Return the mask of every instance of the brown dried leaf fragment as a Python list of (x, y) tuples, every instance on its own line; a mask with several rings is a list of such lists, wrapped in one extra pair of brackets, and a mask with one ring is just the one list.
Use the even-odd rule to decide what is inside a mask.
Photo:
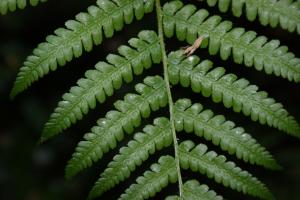
[(204, 38), (205, 37), (201, 36), (195, 40), (192, 46), (187, 46), (189, 47), (183, 48), (185, 49), (184, 54), (186, 54), (188, 56), (192, 55), (200, 46)]

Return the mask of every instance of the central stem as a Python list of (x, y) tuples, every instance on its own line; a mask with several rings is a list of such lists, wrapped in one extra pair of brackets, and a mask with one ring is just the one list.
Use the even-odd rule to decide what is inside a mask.
[(182, 197), (182, 188), (183, 186), (181, 174), (180, 164), (179, 160), (178, 145), (175, 127), (174, 125), (173, 104), (172, 96), (170, 87), (168, 71), (168, 65), (166, 53), (165, 48), (162, 18), (162, 11), (161, 7), (160, 0), (156, 0), (156, 11), (157, 15), (158, 31), (161, 49), (162, 55), (162, 59), (164, 71), (164, 79), (167, 93), (168, 97), (169, 110), (171, 129), (173, 138), (174, 150), (176, 167), (178, 179), (179, 192), (179, 196)]

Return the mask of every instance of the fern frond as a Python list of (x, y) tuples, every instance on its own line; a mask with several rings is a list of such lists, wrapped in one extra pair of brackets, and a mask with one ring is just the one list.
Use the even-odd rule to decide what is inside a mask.
[(210, 188), (206, 185), (200, 185), (200, 183), (196, 180), (190, 180), (186, 182), (183, 185), (182, 197), (181, 198), (177, 196), (170, 196), (165, 199), (166, 200), (222, 200), (223, 198), (221, 196), (217, 195), (215, 191), (211, 190), (208, 189)]
[(118, 49), (120, 56), (111, 54), (107, 56), (107, 62), (100, 62), (96, 64), (96, 69), (87, 71), (85, 75), (86, 79), (81, 79), (77, 82), (78, 86), (72, 87), (69, 93), (63, 94), (63, 100), (58, 103), (58, 106), (50, 117), (44, 128), (42, 135), (42, 141), (46, 140), (58, 134), (70, 126), (78, 120), (82, 119), (82, 116), (88, 113), (89, 109), (95, 109), (97, 99), (101, 104), (106, 100), (106, 96), (110, 96), (113, 95), (115, 89), (119, 89), (121, 87), (123, 80), (127, 83), (132, 81), (133, 77), (133, 74), (138, 75), (142, 73), (144, 68), (146, 69), (151, 67), (153, 63), (159, 63), (161, 60), (161, 55), (158, 37), (154, 31), (142, 31), (138, 34), (138, 38), (134, 38), (129, 40), (130, 47), (126, 46), (122, 46)]
[(192, 44), (199, 35), (207, 39), (202, 43), (202, 47), (208, 46), (209, 52), (212, 56), (219, 52), (222, 59), (227, 60), (232, 53), (234, 62), (240, 64), (244, 63), (248, 67), (254, 66), (259, 71), (263, 69), (268, 74), (274, 74), (277, 76), (281, 76), (291, 81), (300, 82), (300, 59), (295, 57), (294, 53), (288, 52), (287, 46), (280, 46), (280, 42), (277, 40), (272, 40), (268, 42), (266, 37), (262, 36), (257, 36), (254, 31), (247, 31), (243, 28), (232, 28), (232, 23), (228, 21), (223, 21), (222, 23), (221, 17), (217, 16), (208, 17), (209, 13), (203, 9), (198, 10), (194, 5), (185, 5), (185, 7), (181, 1), (173, 1), (164, 5), (163, 14), (164, 12), (164, 32), (167, 37), (172, 37), (175, 33), (177, 38), (180, 40), (187, 40), (187, 42)]
[(0, 14), (4, 15), (9, 11), (13, 12), (14, 11), (18, 8), (19, 9), (23, 9), (29, 4), (33, 6), (35, 6), (39, 3), (41, 2), (45, 2), (48, 0), (1, 0), (0, 3)]
[(191, 56), (187, 58), (183, 55), (183, 51), (172, 52), (168, 57), (170, 82), (175, 85), (179, 83), (184, 87), (190, 86), (194, 92), (201, 92), (203, 96), (207, 97), (212, 96), (212, 100), (215, 102), (219, 102), (223, 101), (224, 106), (228, 108), (232, 107), (235, 112), (243, 112), (244, 115), (251, 116), (252, 121), (258, 121), (262, 124), (267, 124), (272, 127), (274, 127), (296, 137), (300, 138), (300, 127), (294, 117), (290, 116), (280, 103), (276, 103), (274, 99), (268, 97), (267, 93), (263, 91), (257, 91), (258, 87), (254, 85), (250, 85), (246, 79), (239, 79), (233, 74), (225, 74), (225, 69), (220, 67), (212, 69), (212, 62), (207, 60), (199, 63), (200, 59), (196, 56)]
[(221, 0), (206, 0), (207, 4), (212, 7), (218, 3), (218, 7), (221, 12), (227, 12), (231, 6), (232, 13), (236, 17), (240, 17), (245, 9), (247, 20), (254, 21), (258, 17), (261, 24), (267, 26), (265, 25), (269, 25), (272, 27), (277, 27), (278, 25), (282, 28), (292, 32), (297, 31), (300, 35), (300, 2), (291, 0), (225, 0), (227, 1)]
[(83, 169), (92, 165), (92, 163), (102, 158), (103, 154), (116, 147), (117, 141), (122, 141), (125, 132), (130, 135), (133, 132), (134, 128), (139, 126), (141, 121), (141, 117), (145, 118), (149, 117), (151, 110), (155, 111), (156, 110), (167, 105), (167, 96), (165, 92), (165, 85), (163, 79), (158, 76), (153, 77), (146, 77), (143, 84), (136, 84), (136, 90), (140, 95), (132, 94), (127, 94), (123, 101), (118, 101), (115, 103), (116, 111), (111, 111), (106, 114), (106, 118), (99, 119), (97, 123), (98, 125), (93, 127), (90, 133), (85, 134), (84, 137), (85, 141), (81, 141), (76, 148), (75, 152), (73, 155), (66, 168), (66, 177), (69, 178), (73, 176)]
[(218, 183), (222, 183), (225, 187), (229, 187), (240, 192), (264, 199), (274, 199), (272, 195), (263, 183), (262, 183), (246, 171), (243, 171), (232, 162), (226, 162), (226, 157), (221, 155), (219, 157), (215, 152), (211, 151), (207, 152), (207, 148), (204, 144), (200, 144), (196, 146), (192, 141), (184, 141), (179, 146), (180, 160), (180, 164), (183, 169), (187, 169), (189, 168), (193, 171), (198, 171), (202, 174), (207, 174), (208, 178), (212, 178)]
[(65, 23), (66, 28), (60, 28), (54, 31), (55, 35), (51, 35), (46, 38), (46, 42), (39, 44), (37, 48), (33, 51), (33, 55), (29, 56), (24, 63), (18, 75), (11, 93), (12, 98), (27, 88), (35, 81), (49, 73), (49, 70), (55, 71), (58, 66), (64, 66), (66, 63), (71, 61), (74, 57), (78, 57), (82, 55), (83, 51), (91, 51), (94, 45), (98, 45), (102, 43), (103, 35), (107, 38), (113, 37), (114, 31), (119, 31), (123, 28), (124, 24), (128, 24), (132, 22), (135, 16), (138, 20), (144, 17), (144, 13), (152, 12), (154, 0), (97, 0), (97, 6), (90, 6), (87, 13), (81, 13), (76, 16), (76, 20), (70, 20)]
[(183, 130), (188, 133), (193, 132), (198, 136), (203, 137), (207, 140), (212, 141), (213, 144), (220, 147), (222, 150), (227, 151), (231, 154), (235, 154), (239, 159), (243, 159), (245, 162), (249, 162), (252, 164), (258, 164), (270, 169), (279, 169), (280, 167), (267, 150), (263, 147), (254, 139), (249, 134), (245, 133), (244, 129), (240, 127), (235, 127), (235, 124), (231, 121), (227, 121), (223, 115), (216, 115), (210, 110), (203, 110), (203, 107), (200, 103), (192, 105), (191, 100), (187, 99), (181, 99), (176, 102), (174, 107), (175, 119), (175, 126), (177, 131), (181, 131)]
[(137, 166), (141, 165), (143, 161), (148, 160), (149, 154), (153, 154), (157, 151), (172, 144), (172, 136), (170, 128), (170, 123), (168, 119), (163, 117), (161, 118), (156, 118), (154, 121), (154, 125), (147, 125), (143, 130), (144, 133), (139, 133), (135, 134), (133, 140), (130, 141), (127, 146), (120, 149), (120, 153), (113, 158), (113, 161), (110, 162), (105, 170), (95, 184), (90, 193), (88, 199), (93, 199), (99, 196), (130, 176), (131, 172), (135, 170)]
[(167, 186), (170, 181), (170, 183), (174, 183), (177, 181), (177, 177), (176, 166), (174, 158), (170, 156), (163, 156), (157, 161), (159, 162), (152, 165), (151, 166), (151, 171), (146, 171), (143, 175), (143, 176), (138, 177), (136, 181), (136, 184), (132, 184), (128, 189), (127, 188), (124, 194), (123, 193), (119, 199), (120, 200), (140, 200), (147, 199), (154, 196), (157, 192), (161, 191), (161, 189)]

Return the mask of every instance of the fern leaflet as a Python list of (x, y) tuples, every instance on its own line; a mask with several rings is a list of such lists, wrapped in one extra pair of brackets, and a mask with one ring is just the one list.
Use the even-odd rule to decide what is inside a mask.
[(159, 162), (154, 164), (150, 167), (152, 171), (146, 171), (143, 175), (143, 176), (137, 178), (136, 183), (137, 184), (133, 184), (127, 189), (126, 190), (124, 194), (123, 193), (119, 199), (120, 200), (140, 200), (147, 199), (154, 196), (157, 192), (161, 191), (161, 189), (167, 186), (169, 182), (174, 183), (177, 181), (177, 177), (176, 166), (174, 158), (170, 156), (163, 156), (157, 161)]
[(85, 134), (84, 139), (86, 140), (79, 143), (74, 154), (73, 155), (66, 168), (66, 177), (69, 178), (73, 176), (83, 169), (92, 165), (92, 163), (102, 158), (103, 154), (116, 147), (116, 141), (122, 140), (124, 136), (124, 132), (131, 134), (134, 128), (140, 125), (141, 117), (145, 118), (149, 117), (151, 110), (156, 110), (167, 105), (167, 97), (164, 89), (164, 81), (158, 76), (154, 77), (148, 77), (144, 80), (144, 84), (136, 84), (136, 90), (141, 95), (129, 94), (125, 95), (124, 101), (118, 101), (114, 104), (118, 111), (111, 111), (107, 113), (106, 118), (98, 120), (98, 126), (93, 127), (90, 133)]
[(203, 137), (207, 140), (212, 141), (213, 144), (220, 147), (222, 150), (226, 151), (230, 154), (235, 154), (239, 159), (243, 159), (245, 162), (249, 162), (252, 164), (256, 163), (270, 169), (279, 169), (279, 166), (270, 154), (265, 148), (258, 144), (256, 140), (252, 138), (249, 134), (245, 133), (244, 129), (240, 127), (235, 127), (235, 124), (233, 122), (225, 120), (224, 116), (220, 115), (216, 115), (210, 110), (203, 110), (203, 106), (200, 104), (193, 104), (192, 106), (190, 99), (181, 99), (176, 102), (174, 107), (175, 117), (175, 126), (177, 131), (181, 131), (183, 130), (187, 133), (194, 132), (198, 137)]
[(9, 11), (13, 12), (14, 11), (18, 8), (19, 9), (24, 9), (27, 5), (28, 3), (33, 6), (35, 6), (39, 3), (41, 2), (45, 2), (48, 0), (1, 0), (0, 3), (0, 14), (4, 15)]
[(223, 101), (224, 106), (228, 108), (232, 107), (235, 112), (243, 112), (244, 115), (249, 116), (250, 114), (252, 121), (258, 121), (262, 124), (267, 124), (294, 136), (300, 138), (300, 127), (294, 117), (290, 116), (280, 103), (276, 103), (274, 99), (268, 97), (267, 93), (262, 91), (257, 91), (258, 87), (254, 85), (249, 85), (249, 81), (245, 79), (239, 79), (233, 74), (225, 74), (225, 69), (220, 67), (212, 69), (212, 62), (207, 60), (199, 63), (200, 59), (196, 56), (191, 56), (187, 58), (183, 55), (183, 51), (178, 51), (170, 54), (168, 60), (169, 66), (170, 83), (175, 84), (179, 83), (184, 87), (190, 86), (194, 92), (201, 92), (203, 96), (207, 97), (212, 96), (212, 100), (215, 102), (219, 102)]
[(112, 188), (120, 182), (129, 177), (131, 172), (135, 170), (137, 166), (141, 165), (143, 161), (147, 160), (150, 154), (154, 154), (156, 151), (169, 146), (172, 144), (172, 137), (170, 129), (170, 124), (168, 118), (156, 118), (154, 121), (154, 126), (148, 124), (143, 130), (144, 133), (138, 133), (134, 135), (134, 139), (130, 141), (126, 147), (122, 147), (118, 155), (114, 156), (113, 161), (110, 162), (105, 170), (95, 184), (90, 193), (88, 199), (92, 199), (101, 195), (108, 190)]
[(165, 199), (168, 200), (222, 200), (223, 198), (215, 193), (213, 190), (209, 190), (208, 186), (206, 185), (200, 185), (198, 181), (196, 180), (190, 180), (186, 182), (185, 182), (183, 186), (183, 193), (181, 198), (177, 196), (170, 196)]
[(142, 73), (144, 68), (146, 69), (151, 67), (153, 63), (159, 63), (161, 59), (161, 56), (159, 44), (156, 33), (152, 31), (141, 31), (138, 35), (139, 38), (134, 38), (128, 41), (132, 47), (122, 46), (118, 49), (121, 56), (111, 54), (107, 56), (107, 62), (99, 62), (96, 66), (96, 70), (88, 70), (85, 75), (86, 75), (86, 79), (81, 79), (77, 82), (78, 86), (72, 87), (69, 93), (63, 94), (63, 99), (50, 117), (44, 128), (42, 135), (42, 141), (46, 140), (58, 134), (70, 126), (78, 120), (82, 119), (82, 116), (88, 113), (89, 109), (94, 109), (96, 105), (96, 99), (101, 103), (105, 102), (106, 96), (112, 96), (114, 92), (114, 89), (119, 89), (122, 84), (122, 78), (126, 83), (131, 82), (133, 78), (133, 74), (138, 75)]
[(218, 156), (214, 151), (207, 152), (207, 148), (204, 144), (200, 144), (196, 146), (192, 141), (186, 141), (181, 143), (179, 147), (180, 155), (180, 164), (183, 169), (187, 169), (189, 168), (193, 171), (198, 171), (202, 174), (206, 174), (209, 178), (213, 178), (218, 183), (222, 183), (225, 187), (229, 187), (236, 190), (250, 195), (259, 197), (263, 199), (274, 199), (272, 195), (266, 187), (259, 181), (246, 171), (243, 171), (232, 162), (226, 162), (226, 158), (223, 156)]
[(277, 76), (281, 76), (291, 81), (300, 82), (300, 59), (295, 57), (294, 53), (288, 52), (287, 46), (279, 46), (280, 42), (277, 40), (272, 40), (268, 42), (266, 37), (262, 36), (257, 36), (254, 31), (245, 31), (244, 28), (232, 28), (232, 23), (228, 21), (221, 21), (221, 17), (217, 16), (208, 17), (209, 13), (203, 9), (197, 10), (196, 6), (192, 5), (185, 5), (185, 7), (181, 1), (173, 1), (164, 5), (164, 29), (166, 37), (172, 37), (175, 33), (177, 38), (180, 40), (187, 40), (188, 43), (193, 43), (197, 37), (201, 36), (207, 39), (202, 43), (202, 47), (208, 46), (209, 54), (214, 55), (219, 52), (222, 59), (227, 60), (232, 53), (234, 62), (241, 64), (243, 63), (248, 67), (254, 66), (259, 71), (263, 69), (268, 74), (274, 74)]
[(63, 66), (74, 58), (81, 56), (84, 50), (88, 52), (92, 50), (94, 44), (97, 45), (101, 44), (103, 39), (103, 33), (106, 38), (112, 37), (115, 31), (120, 31), (124, 25), (124, 21), (127, 25), (132, 22), (135, 15), (138, 20), (143, 18), (144, 14), (152, 11), (154, 0), (149, 0), (145, 1), (141, 0), (97, 0), (97, 6), (90, 6), (88, 9), (88, 13), (81, 13), (76, 16), (76, 20), (70, 20), (65, 23), (66, 28), (59, 28), (54, 31), (55, 35), (50, 35), (46, 38), (46, 42), (39, 44), (37, 48), (33, 51), (33, 55), (29, 56), (20, 70), (11, 93), (12, 98), (27, 88), (35, 81), (49, 73), (49, 70), (55, 71), (58, 66)]
[(299, 11), (300, 1), (284, 0), (233, 0), (206, 0), (207, 4), (212, 7), (218, 3), (218, 7), (221, 12), (227, 12), (230, 7), (234, 16), (239, 17), (243, 14), (244, 7), (245, 9), (246, 16), (248, 20), (253, 21), (258, 17), (261, 24), (266, 25), (270, 24), (273, 28), (279, 25), (282, 28), (292, 32), (297, 31), (300, 35), (300, 9)]

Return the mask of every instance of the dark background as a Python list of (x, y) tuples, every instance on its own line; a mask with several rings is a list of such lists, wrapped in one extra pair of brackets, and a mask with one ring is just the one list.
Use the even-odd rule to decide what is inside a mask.
[[(108, 53), (115, 53), (119, 44), (125, 44), (128, 39), (135, 36), (142, 29), (156, 29), (155, 13), (148, 14), (143, 21), (135, 22), (124, 30), (94, 49), (91, 53), (84, 53), (82, 57), (73, 61), (42, 79), (28, 90), (17, 97), (14, 101), (10, 101), (8, 97), (16, 75), (24, 60), (40, 42), (57, 28), (62, 26), (67, 19), (73, 19), (76, 13), (83, 11), (95, 1), (89, 0), (85, 1), (52, 0), (35, 8), (29, 7), (22, 11), (0, 16), (0, 151), (0, 199), (23, 199), (28, 200), (51, 199), (84, 199), (91, 187), (118, 149), (104, 156), (102, 160), (89, 169), (84, 171), (70, 181), (64, 181), (64, 167), (71, 156), (77, 143), (82, 139), (82, 135), (89, 130), (98, 118), (103, 117), (108, 110), (113, 109), (112, 102), (119, 98), (123, 98), (124, 94), (129, 91), (133, 92), (134, 84), (141, 81), (146, 75), (136, 77), (134, 83), (124, 86), (112, 97), (108, 98), (107, 103), (99, 105), (82, 120), (67, 130), (63, 134), (40, 146), (36, 145), (44, 123), (48, 120), (49, 115), (53, 111), (61, 97), (84, 73), (88, 69), (92, 68), (98, 61), (103, 60)], [(194, 102), (201, 102), (206, 108), (210, 108), (217, 114), (224, 114), (227, 118), (235, 121), (238, 126), (242, 126), (270, 151), (283, 167), (283, 171), (268, 171), (262, 168), (245, 164), (229, 156), (229, 160), (233, 160), (256, 176), (268, 186), (278, 199), (299, 200), (300, 178), (300, 162), (299, 158), (300, 146), (300, 141), (272, 128), (253, 122), (247, 117), (224, 108), (221, 104), (213, 104), (210, 99), (205, 98), (198, 94), (193, 94), (188, 90), (176, 86), (171, 89), (176, 91), (173, 98), (186, 97), (191, 98)], [(253, 84), (257, 84), (261, 89), (269, 92), (270, 96), (283, 103), (284, 107), (300, 122), (300, 103), (299, 85), (274, 76), (268, 76), (251, 68), (247, 68), (241, 65), (234, 64), (231, 59), (227, 61), (221, 61), (218, 56), (209, 56), (204, 48), (195, 53), (204, 58), (213, 59), (215, 66), (224, 66), (228, 72), (234, 72), (240, 77), (246, 77)], [(265, 35), (270, 38), (279, 39), (283, 45), (289, 46), (290, 50), (300, 57), (299, 46), (299, 36), (294, 33), (289, 33), (278, 28), (262, 27), (259, 23), (246, 21), (244, 15), (240, 19), (232, 17), (228, 14), (221, 14), (224, 19), (232, 20), (236, 26), (243, 26), (248, 30), (255, 30), (260, 35)], [(204, 183), (208, 184), (216, 191), (227, 199), (254, 199), (218, 185), (202, 176), (184, 171), (183, 176), (184, 180), (193, 177)], [(105, 194), (101, 199), (116, 199), (143, 170), (139, 169), (132, 174), (132, 178)], [(178, 42), (174, 39), (167, 39), (167, 52), (188, 44)], [(214, 147), (207, 142), (193, 136), (180, 134), (180, 140), (187, 139), (206, 143), (212, 149), (220, 153), (220, 149)], [(172, 185), (153, 199), (161, 199), (167, 195), (176, 193), (176, 185)], [(162, 73), (162, 65), (157, 65), (147, 71), (148, 75)], [(146, 169), (159, 158), (159, 154), (151, 157), (141, 168)], [(154, 115), (159, 116), (166, 114), (166, 110), (162, 110)], [(211, 13), (220, 13), (215, 9), (208, 8)], [(144, 120), (144, 124), (152, 122), (153, 118)], [(127, 143), (131, 136), (125, 141), (120, 143), (119, 147)], [(208, 7), (203, 3), (196, 3), (201, 7)], [(163, 151), (172, 154), (172, 148)]]

